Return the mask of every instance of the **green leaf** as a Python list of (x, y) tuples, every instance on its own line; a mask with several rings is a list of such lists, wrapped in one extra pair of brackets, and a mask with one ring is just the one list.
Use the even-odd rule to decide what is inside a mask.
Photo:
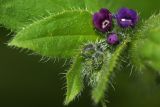
[(76, 51), (79, 47), (79, 46), (86, 42), (96, 40), (98, 37), (94, 30), (91, 19), (92, 17), (91, 13), (85, 10), (71, 10), (69, 11), (65, 11), (61, 13), (54, 15), (52, 15), (41, 20), (39, 20), (30, 25), (23, 30), (19, 32), (9, 44), (9, 46), (13, 46), (21, 48), (32, 50), (35, 52), (44, 56), (53, 57), (71, 57), (75, 55), (75, 49)]
[[(160, 9), (158, 4), (157, 1), (158, 0), (146, 1), (147, 0), (138, 1), (138, 3), (137, 5), (137, 1), (133, 0), (126, 1), (118, 0), (0, 0), (0, 24), (2, 24), (6, 27), (11, 29), (14, 31), (20, 30), (24, 27), (36, 20), (42, 19), (42, 17), (46, 17), (50, 15), (50, 13), (54, 13), (55, 14), (64, 10), (68, 10), (72, 8), (79, 9), (86, 9), (93, 12), (98, 11), (99, 9), (104, 7), (115, 12), (116, 12), (118, 8), (126, 6), (124, 7), (127, 7), (132, 8), (138, 10), (138, 12), (140, 12), (142, 17), (148, 17), (152, 13), (159, 10)], [(145, 10), (147, 11), (143, 11), (142, 8)]]
[(73, 8), (85, 8), (85, 3), (80, 0), (0, 0), (0, 24), (2, 24), (9, 28), (10, 28), (13, 30), (19, 30), (23, 28), (25, 26), (31, 23), (35, 20), (38, 20), (43, 18), (41, 17), (46, 17), (50, 15), (50, 13), (55, 13), (55, 14), (64, 10), (70, 9)]
[(102, 7), (107, 7), (108, 5), (107, 1), (105, 0), (0, 0), (0, 24), (6, 25), (4, 26), (10, 28), (13, 30), (19, 30), (36, 20), (42, 19), (42, 17), (46, 17), (50, 15), (50, 13), (54, 13), (55, 14), (64, 10), (77, 9), (86, 9), (90, 11), (97, 11)]
[[(67, 10), (73, 8), (79, 9), (77, 8), (86, 9), (87, 9), (94, 12), (99, 10), (100, 8), (104, 7), (115, 12), (116, 12), (118, 8), (123, 7), (127, 7), (132, 8), (138, 10), (138, 12), (140, 12), (142, 17), (148, 17), (152, 13), (156, 11), (159, 11), (159, 6), (157, 2), (159, 1), (155, 0), (149, 1), (143, 0), (139, 1), (131, 0), (126, 1), (118, 0), (0, 0), (0, 24), (3, 24), (4, 26), (9, 28), (15, 31), (19, 30), (31, 23), (35, 20), (38, 20), (42, 18), (42, 17), (46, 17), (49, 16), (49, 13), (53, 13), (55, 14), (64, 10)], [(147, 11), (142, 11), (145, 10)]]
[(144, 68), (147, 66), (149, 66), (158, 71), (160, 70), (160, 47), (159, 49), (160, 43), (160, 14), (158, 14), (158, 15), (150, 17), (145, 23), (141, 29), (136, 35), (137, 36), (135, 40), (132, 42), (131, 53), (132, 59), (135, 64), (139, 67)]
[(113, 1), (111, 0), (84, 0), (85, 4), (87, 9), (93, 12), (96, 12), (100, 10), (98, 9), (104, 8), (108, 8), (108, 9), (113, 5)]
[(106, 89), (108, 88), (109, 82), (113, 72), (114, 72), (114, 69), (118, 63), (119, 57), (126, 48), (128, 41), (129, 43), (129, 38), (127, 38), (124, 42), (119, 45), (113, 54), (109, 53), (106, 53), (104, 60), (104, 63), (100, 72), (101, 72), (100, 75), (100, 77), (98, 81), (97, 86), (93, 89), (92, 94), (92, 99), (93, 99), (95, 103), (97, 103), (101, 100), (102, 100), (105, 94)]
[(69, 71), (68, 71), (66, 76), (67, 80), (67, 90), (65, 102), (65, 105), (68, 105), (73, 99), (74, 101), (74, 99), (83, 89), (83, 79), (81, 73), (82, 69), (83, 71), (82, 66), (82, 58), (79, 56), (77, 56), (73, 61), (73, 63)]

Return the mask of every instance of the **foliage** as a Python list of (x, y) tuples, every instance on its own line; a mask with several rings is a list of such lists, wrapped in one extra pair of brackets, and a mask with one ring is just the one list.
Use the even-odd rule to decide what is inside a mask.
[(10, 46), (14, 46), (24, 48), (30, 49), (42, 55), (50, 57), (71, 57), (76, 54), (75, 53), (74, 51), (81, 45), (89, 40), (93, 41), (97, 39), (98, 38), (92, 26), (92, 24), (90, 20), (91, 19), (91, 15), (88, 11), (84, 10), (68, 10), (70, 11), (66, 11), (56, 14), (57, 15), (54, 14), (52, 15), (37, 21), (31, 24), (24, 29), (19, 32), (9, 44)]
[[(150, 1), (146, 1), (145, 5), (143, 0), (138, 3), (134, 0), (127, 1), (113, 0), (74, 0), (30, 0), (0, 0), (0, 24), (11, 30), (16, 34), (13, 38), (8, 44), (8, 46), (31, 50), (34, 52), (47, 57), (73, 58), (73, 62), (69, 70), (66, 75), (67, 81), (67, 90), (65, 102), (66, 105), (70, 103), (76, 96), (80, 94), (84, 87), (83, 82), (84, 78), (85, 80), (86, 72), (88, 73), (87, 77), (95, 82), (91, 85), (92, 89), (92, 98), (95, 103), (98, 103), (104, 99), (105, 93), (109, 85), (108, 85), (116, 67), (120, 65), (121, 55), (126, 54), (124, 50), (130, 51), (129, 55), (133, 65), (134, 65), (138, 68), (146, 68), (150, 67), (158, 72), (160, 68), (160, 55), (159, 57), (160, 49), (159, 50), (160, 42), (160, 14), (151, 16), (148, 20), (145, 20), (157, 7), (159, 11), (158, 5), (156, 2)], [(95, 69), (92, 65), (96, 63), (95, 60), (102, 60), (97, 57), (93, 60), (89, 60), (89, 66), (84, 64), (88, 61), (81, 57), (81, 50), (83, 53), (83, 48), (84, 44), (88, 43), (97, 44), (105, 39), (102, 35), (96, 32), (92, 25), (92, 14), (100, 8), (105, 7), (114, 11), (120, 7), (125, 6), (123, 5), (131, 7), (138, 10), (141, 14), (141, 19), (146, 21), (139, 24), (141, 25), (136, 29), (134, 29), (134, 34), (130, 29), (124, 32), (122, 32), (124, 36), (123, 38), (124, 40), (116, 47), (108, 46), (104, 53), (102, 55), (103, 59), (102, 67)], [(117, 27), (118, 32), (120, 32), (124, 29), (118, 29)], [(151, 12), (142, 12), (145, 10), (149, 11)], [(92, 68), (85, 69), (86, 66)], [(148, 7), (151, 3), (153, 6)]]
[(82, 59), (79, 55), (75, 57), (73, 61), (73, 64), (70, 69), (67, 73), (66, 77), (67, 79), (67, 85), (68, 83), (67, 87), (67, 91), (66, 95), (67, 94), (66, 96), (65, 105), (69, 104), (82, 90), (83, 88), (83, 79), (81, 73), (81, 72), (83, 68), (81, 62), (82, 64)]
[(106, 89), (107, 86), (108, 88), (109, 81), (112, 75), (112, 72), (114, 72), (114, 69), (117, 65), (119, 61), (118, 61), (120, 56), (125, 49), (127, 45), (128, 41), (129, 43), (129, 38), (127, 39), (122, 43), (117, 48), (114, 53), (110, 54), (111, 53), (106, 53), (104, 60), (105, 60), (102, 68), (100, 72), (101, 72), (100, 75), (101, 78), (99, 79), (96, 87), (95, 88), (94, 90), (93, 88), (92, 96), (93, 100), (97, 103), (104, 97), (104, 93)]
[(159, 71), (160, 67), (160, 55), (159, 57), (160, 50), (159, 46), (160, 46), (160, 14), (156, 15), (151, 16), (148, 20), (146, 20), (143, 26), (136, 35), (135, 39), (132, 43), (131, 52), (132, 59), (134, 63), (135, 64), (140, 68), (142, 69), (147, 66), (151, 67), (156, 70)]

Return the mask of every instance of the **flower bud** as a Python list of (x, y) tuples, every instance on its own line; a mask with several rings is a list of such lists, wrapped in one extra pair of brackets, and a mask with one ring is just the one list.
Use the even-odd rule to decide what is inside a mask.
[(111, 45), (117, 45), (119, 43), (119, 39), (116, 33), (110, 33), (107, 38), (107, 43)]

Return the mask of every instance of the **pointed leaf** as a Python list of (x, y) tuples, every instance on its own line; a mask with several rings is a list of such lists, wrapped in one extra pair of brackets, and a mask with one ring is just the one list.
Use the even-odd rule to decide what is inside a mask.
[(91, 18), (92, 20), (92, 14), (85, 10), (73, 10), (71, 11), (65, 11), (56, 15), (52, 15), (41, 20), (35, 22), (23, 30), (19, 32), (9, 44), (9, 46), (13, 46), (32, 50), (39, 54), (50, 57), (71, 57), (75, 54), (75, 50), (79, 48), (79, 46), (88, 41), (93, 41), (97, 39), (98, 37), (93, 28)]
[(66, 76), (67, 80), (67, 90), (65, 102), (65, 105), (67, 105), (73, 100), (74, 100), (75, 97), (82, 91), (83, 87), (83, 79), (81, 75), (82, 67), (82, 60), (80, 56), (77, 56), (73, 61), (73, 63), (69, 71), (68, 71)]

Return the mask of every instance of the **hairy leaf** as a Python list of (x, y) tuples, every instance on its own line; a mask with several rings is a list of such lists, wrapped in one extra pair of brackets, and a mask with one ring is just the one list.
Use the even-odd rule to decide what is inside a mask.
[(13, 46), (32, 50), (42, 55), (50, 57), (71, 57), (75, 54), (75, 50), (79, 48), (79, 46), (88, 41), (93, 41), (97, 39), (98, 37), (93, 28), (91, 19), (92, 17), (91, 13), (85, 10), (74, 10), (70, 11), (65, 11), (56, 15), (52, 15), (41, 20), (35, 22), (18, 33), (14, 38), (9, 44), (9, 46)]
[(80, 0), (0, 0), (0, 24), (3, 24), (8, 27), (14, 30), (20, 29), (29, 24), (33, 22), (33, 20), (38, 20), (42, 18), (50, 15), (50, 13), (57, 13), (67, 9), (76, 8), (84, 8), (85, 6), (84, 2), (83, 2)]
[[(35, 20), (38, 20), (42, 18), (42, 17), (46, 17), (50, 15), (50, 13), (54, 13), (55, 14), (64, 10), (67, 10), (73, 8), (79, 9), (77, 8), (86, 9), (94, 12), (99, 10), (99, 9), (104, 7), (116, 12), (117, 9), (124, 6), (131, 8), (136, 9), (141, 13), (142, 17), (147, 16), (149, 16), (151, 13), (152, 12), (159, 9), (159, 5), (156, 2), (156, 0), (150, 1), (145, 1), (146, 0), (139, 1), (138, 2), (134, 0), (127, 1), (115, 0), (117, 1), (111, 0), (67, 0), (30, 0), (32, 1), (26, 0), (0, 0), (0, 24), (6, 25), (4, 26), (10, 28), (13, 30), (19, 30), (31, 23)], [(143, 11), (142, 8), (145, 10), (147, 10), (148, 11)]]
[(133, 62), (138, 66), (144, 68), (142, 67), (149, 66), (159, 71), (160, 69), (160, 47), (159, 49), (160, 43), (160, 14), (158, 14), (158, 15), (150, 17), (145, 23), (141, 29), (136, 35), (137, 36), (135, 40), (136, 41), (133, 41), (131, 49), (131, 54)]
[(64, 10), (79, 9), (86, 9), (90, 11), (95, 11), (99, 10), (99, 8), (103, 7), (107, 7), (108, 4), (106, 0), (0, 0), (0, 24), (2, 24), (9, 28), (10, 28), (13, 30), (17, 30), (21, 29), (31, 23), (35, 20), (38, 20), (43, 18), (41, 17), (46, 17), (50, 15), (50, 13), (54, 13), (55, 14)]
[(82, 67), (82, 60), (80, 56), (77, 56), (74, 60), (73, 58), (73, 63), (69, 71), (68, 71), (66, 76), (67, 80), (67, 90), (65, 102), (65, 105), (68, 105), (73, 99), (74, 101), (74, 99), (83, 89), (83, 79), (81, 75)]
[(127, 39), (117, 47), (117, 48), (113, 54), (107, 53), (106, 54), (104, 59), (104, 63), (102, 68), (100, 72), (101, 72), (100, 77), (98, 81), (97, 86), (93, 89), (92, 93), (92, 97), (95, 103), (97, 103), (102, 99), (103, 99), (105, 92), (109, 84), (109, 82), (113, 72), (114, 72), (114, 69), (118, 63), (119, 56), (122, 54), (123, 50), (125, 50), (126, 47), (128, 42), (129, 42), (129, 38)]

